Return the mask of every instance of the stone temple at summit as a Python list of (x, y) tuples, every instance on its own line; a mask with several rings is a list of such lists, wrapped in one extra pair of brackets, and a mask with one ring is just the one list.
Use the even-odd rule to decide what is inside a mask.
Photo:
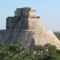
[(6, 22), (6, 30), (1, 30), (0, 33), (0, 43), (9, 44), (13, 44), (20, 43), (25, 46), (27, 47), (25, 48), (31, 48), (29, 49), (33, 48), (34, 45), (43, 45), (43, 46), (47, 44), (55, 45), (57, 48), (58, 49), (60, 49), (60, 41), (59, 40), (52, 31), (46, 29), (41, 21), (39, 16), (36, 15), (36, 10), (31, 9), (31, 8), (26, 7), (24, 8), (17, 8), (15, 12), (15, 16), (9, 17), (7, 17)]

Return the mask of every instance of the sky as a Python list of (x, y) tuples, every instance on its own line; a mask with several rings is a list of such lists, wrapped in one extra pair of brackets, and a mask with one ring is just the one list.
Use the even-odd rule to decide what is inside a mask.
[(0, 0), (0, 30), (7, 28), (6, 27), (6, 18), (10, 16), (14, 16), (14, 10), (15, 12), (16, 8), (27, 7), (31, 7), (37, 11), (37, 15), (39, 15), (42, 22), (46, 28), (47, 29), (49, 29), (55, 31), (60, 31), (60, 0)]

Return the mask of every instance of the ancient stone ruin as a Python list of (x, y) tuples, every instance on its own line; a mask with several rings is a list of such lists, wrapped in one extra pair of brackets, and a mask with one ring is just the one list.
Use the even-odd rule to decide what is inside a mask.
[(34, 10), (30, 8), (26, 7), (27, 8), (17, 8), (15, 12), (15, 16), (11, 17), (8, 17), (6, 21), (6, 30), (1, 30), (0, 33), (0, 43), (9, 44), (21, 43), (23, 45), (29, 50), (30, 50), (36, 45), (44, 45), (49, 44), (54, 45), (58, 48), (56, 49), (60, 49), (60, 43), (59, 39), (55, 36), (53, 32), (49, 30), (49, 31), (46, 29), (40, 20), (40, 17), (36, 15), (36, 10)]

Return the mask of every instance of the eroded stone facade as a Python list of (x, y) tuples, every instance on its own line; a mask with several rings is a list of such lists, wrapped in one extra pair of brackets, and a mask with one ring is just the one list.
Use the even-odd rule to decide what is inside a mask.
[(39, 16), (36, 15), (36, 10), (32, 10), (31, 8), (17, 8), (15, 12), (15, 16), (11, 17), (8, 17), (6, 21), (6, 30), (5, 31), (1, 31), (0, 36), (0, 42), (3, 43), (9, 43), (7, 44), (14, 43), (21, 43), (26, 46), (26, 47), (28, 50), (33, 49), (34, 45), (42, 45), (49, 44), (54, 45), (58, 48), (56, 49), (60, 49), (60, 43), (59, 39), (55, 36), (53, 32), (46, 29), (40, 19)]

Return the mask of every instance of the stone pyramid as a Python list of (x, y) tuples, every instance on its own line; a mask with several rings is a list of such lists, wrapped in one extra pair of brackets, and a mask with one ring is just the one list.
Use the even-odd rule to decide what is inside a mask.
[(17, 8), (15, 12), (15, 16), (11, 17), (8, 17), (6, 21), (6, 30), (4, 30), (0, 31), (0, 42), (3, 43), (8, 43), (6, 44), (15, 43), (21, 43), (26, 46), (28, 47), (26, 47), (27, 49), (30, 48), (30, 49), (33, 48), (34, 45), (44, 45), (49, 44), (54, 45), (58, 48), (56, 49), (60, 49), (60, 41), (59, 40), (51, 30), (47, 30), (44, 26), (40, 19), (40, 17), (36, 15), (36, 10), (34, 10), (30, 8), (26, 7), (27, 8)]

